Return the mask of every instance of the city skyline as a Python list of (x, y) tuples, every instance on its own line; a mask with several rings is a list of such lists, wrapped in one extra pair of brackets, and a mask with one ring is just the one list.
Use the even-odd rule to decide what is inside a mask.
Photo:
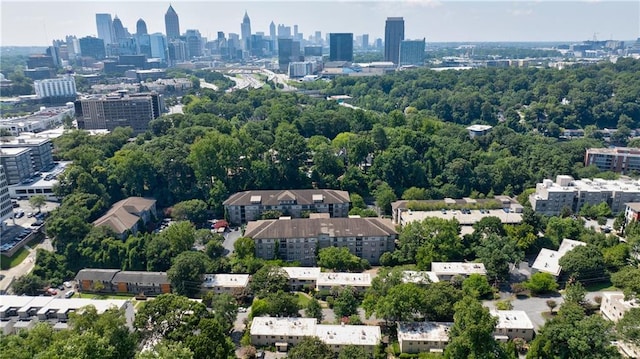
[(137, 20), (141, 18), (146, 22), (149, 33), (165, 32), (164, 15), (171, 4), (180, 17), (180, 27), (182, 34), (188, 29), (196, 29), (209, 39), (215, 39), (218, 31), (241, 34), (240, 24), (246, 10), (251, 20), (252, 33), (263, 32), (269, 35), (269, 25), (272, 20), (275, 24), (298, 25), (305, 39), (319, 30), (324, 36), (331, 32), (349, 32), (355, 35), (368, 34), (371, 44), (378, 38), (383, 38), (386, 17), (405, 17), (405, 40), (426, 38), (428, 42), (537, 41), (579, 41), (592, 39), (595, 35), (599, 40), (607, 39), (632, 40), (640, 36), (640, 3), (635, 1), (580, 1), (566, 2), (544, 1), (518, 2), (496, 1), (448, 1), (416, 0), (396, 2), (386, 1), (359, 2), (343, 0), (339, 1), (304, 1), (200, 2), (186, 1), (160, 2), (153, 1), (111, 2), (3, 1), (1, 5), (1, 31), (0, 46), (44, 46), (67, 35), (97, 36), (95, 17), (97, 13), (107, 13), (118, 17), (130, 32), (135, 32)]

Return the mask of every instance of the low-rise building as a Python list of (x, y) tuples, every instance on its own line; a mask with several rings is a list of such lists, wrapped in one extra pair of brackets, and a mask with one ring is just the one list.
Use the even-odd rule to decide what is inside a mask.
[(628, 224), (634, 221), (638, 221), (640, 218), (640, 202), (633, 202), (631, 203), (627, 203), (626, 206), (625, 211), (625, 215), (626, 223)]
[(532, 266), (532, 270), (551, 274), (555, 276), (559, 276), (561, 271), (561, 267), (559, 264), (559, 260), (568, 252), (578, 246), (587, 246), (584, 242), (567, 239), (563, 239), (562, 243), (557, 251), (544, 248), (541, 249)]
[(486, 125), (472, 125), (466, 128), (468, 130), (470, 138), (472, 139), (478, 137), (486, 135), (492, 128), (492, 126)]
[(13, 135), (18, 136), (23, 133), (37, 133), (60, 126), (62, 125), (65, 117), (73, 117), (75, 113), (74, 106), (73, 108), (72, 104), (68, 106), (50, 107), (44, 108), (30, 115), (17, 117), (0, 119), (0, 128), (10, 131)]
[(413, 354), (429, 352), (442, 353), (449, 341), (449, 331), (453, 324), (450, 322), (398, 322), (397, 335), (401, 353)]
[[(600, 307), (600, 312), (605, 318), (614, 322), (618, 322), (625, 314), (625, 313), (634, 308), (640, 308), (640, 303), (636, 300), (625, 300), (625, 295), (621, 292), (602, 292), (602, 299)], [(640, 358), (640, 347), (632, 343), (625, 341), (618, 341), (616, 344), (618, 350), (623, 356), (631, 358)]]
[(486, 275), (486, 270), (483, 263), (461, 262), (431, 262), (431, 271), (437, 276), (440, 281), (450, 281), (453, 277), (458, 276), (468, 277), (472, 274)]
[(56, 330), (68, 329), (69, 314), (81, 312), (83, 308), (90, 306), (95, 307), (98, 314), (101, 314), (110, 309), (123, 310), (127, 326), (133, 330), (134, 308), (130, 301), (124, 300), (108, 299), (104, 300), (77, 298), (63, 298), (2, 295), (0, 298), (0, 327), (4, 335), (19, 333), (20, 330), (33, 328), (39, 322), (50, 322)]
[(604, 202), (608, 204), (614, 214), (626, 210), (626, 203), (635, 202), (640, 202), (640, 181), (628, 179), (612, 180), (606, 180), (597, 178), (577, 180), (567, 175), (558, 175), (555, 182), (547, 178), (536, 185), (536, 191), (529, 196), (529, 200), (534, 211), (545, 215), (554, 216), (559, 215), (565, 207), (574, 213), (578, 213), (584, 204), (597, 205)]
[(9, 193), (12, 198), (29, 198), (35, 195), (44, 195), (48, 201), (56, 201), (60, 199), (54, 194), (53, 188), (59, 183), (58, 177), (72, 162), (57, 162), (46, 171), (34, 175), (30, 178), (19, 183), (9, 186)]
[(373, 265), (378, 264), (380, 256), (385, 252), (394, 250), (397, 232), (390, 220), (378, 218), (310, 218), (306, 219), (292, 219), (264, 220), (249, 222), (245, 231), (245, 236), (254, 239), (256, 257), (268, 260), (277, 258), (288, 261), (298, 261), (303, 265), (312, 266), (316, 264), (317, 250), (328, 247), (347, 247), (352, 254), (369, 261)]
[(93, 226), (109, 226), (122, 240), (126, 237), (128, 233), (135, 235), (138, 231), (139, 222), (146, 224), (157, 216), (156, 209), (156, 199), (137, 197), (129, 197), (129, 198), (116, 202), (104, 215), (93, 222)]
[(202, 289), (206, 291), (212, 291), (217, 294), (225, 293), (230, 294), (235, 290), (246, 288), (249, 283), (249, 274), (205, 274), (203, 277)]
[(371, 285), (372, 276), (368, 273), (355, 273), (333, 272), (324, 272), (319, 275), (316, 283), (318, 291), (329, 291), (333, 288), (339, 288), (350, 287), (354, 288), (357, 292), (362, 293)]
[(316, 288), (318, 278), (321, 272), (321, 268), (317, 267), (283, 267), (282, 269), (286, 272), (289, 279), (288, 283), (290, 290), (294, 291), (298, 291), (303, 290), (306, 288)]
[(490, 310), (491, 315), (498, 318), (498, 322), (495, 329), (494, 335), (497, 340), (504, 341), (512, 340), (516, 338), (521, 338), (527, 341), (533, 340), (535, 333), (533, 324), (525, 311), (513, 310)]
[(116, 293), (126, 293), (136, 295), (154, 296), (171, 292), (171, 285), (165, 272), (122, 271), (117, 269), (93, 269), (87, 268), (79, 271), (74, 279), (78, 282), (78, 291), (83, 292)]
[(329, 213), (331, 217), (347, 217), (350, 204), (349, 194), (345, 191), (325, 189), (303, 189), (301, 190), (264, 190), (239, 192), (232, 195), (223, 203), (230, 222), (234, 224), (239, 224), (260, 219), (263, 211), (279, 211), (284, 215), (299, 218), (305, 213)]
[(307, 337), (317, 337), (326, 344), (335, 352), (340, 352), (345, 346), (352, 345), (362, 347), (367, 353), (373, 353), (374, 348), (381, 342), (381, 332), (379, 326), (351, 325), (328, 325), (318, 324), (315, 318), (288, 318), (266, 317), (255, 317), (252, 322), (250, 331), (251, 343), (255, 346), (275, 346), (278, 351), (287, 351), (290, 346), (294, 346)]

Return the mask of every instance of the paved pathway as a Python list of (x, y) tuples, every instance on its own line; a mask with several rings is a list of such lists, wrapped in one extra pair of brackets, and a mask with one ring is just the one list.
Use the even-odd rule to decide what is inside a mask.
[(45, 240), (34, 248), (25, 247), (29, 252), (29, 254), (21, 263), (14, 267), (7, 270), (0, 270), (0, 275), (3, 275), (4, 277), (0, 282), (0, 293), (7, 291), (13, 280), (18, 278), (26, 274), (30, 273), (35, 265), (36, 253), (36, 248), (42, 248), (51, 251), (53, 251), (51, 240), (45, 237)]

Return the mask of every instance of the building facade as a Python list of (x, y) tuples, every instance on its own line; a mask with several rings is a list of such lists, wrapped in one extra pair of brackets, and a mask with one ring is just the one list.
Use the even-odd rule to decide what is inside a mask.
[(129, 197), (129, 198), (116, 202), (105, 214), (93, 222), (93, 226), (107, 226), (122, 239), (126, 239), (126, 236), (130, 233), (134, 235), (139, 231), (138, 227), (141, 222), (147, 224), (157, 217), (156, 206), (156, 199), (137, 197)]
[[(614, 322), (618, 322), (625, 314), (625, 313), (634, 308), (640, 308), (640, 304), (635, 300), (625, 300), (625, 295), (621, 292), (606, 292), (602, 292), (602, 299), (600, 309), (600, 311), (603, 317)], [(640, 346), (634, 344), (623, 340), (615, 342), (618, 350), (624, 357), (635, 358), (640, 358)]]
[(490, 313), (493, 316), (498, 318), (498, 322), (494, 331), (494, 335), (497, 340), (504, 341), (512, 340), (516, 338), (521, 338), (528, 342), (534, 339), (535, 333), (533, 324), (525, 311), (513, 310), (491, 310)]
[(584, 204), (596, 205), (604, 202), (608, 204), (614, 214), (624, 211), (628, 202), (640, 202), (640, 181), (634, 180), (606, 180), (597, 178), (577, 180), (567, 175), (558, 175), (555, 182), (549, 179), (537, 184), (535, 192), (528, 197), (534, 211), (545, 215), (554, 216), (560, 214), (564, 207), (577, 214)]
[(229, 221), (234, 224), (239, 224), (260, 219), (263, 212), (269, 210), (280, 211), (283, 215), (298, 218), (304, 213), (328, 213), (332, 217), (347, 217), (350, 204), (349, 194), (345, 191), (324, 189), (306, 189), (302, 190), (263, 190), (239, 192), (232, 195), (223, 203)]
[(21, 136), (11, 141), (3, 143), (2, 147), (6, 149), (14, 148), (12, 149), (27, 148), (29, 151), (32, 167), (34, 172), (47, 171), (55, 166), (53, 159), (53, 144), (51, 140), (47, 138), (37, 137), (35, 136), (31, 137)]
[(404, 19), (401, 17), (387, 17), (385, 25), (384, 54), (384, 60), (398, 64), (399, 62), (400, 48), (400, 44), (404, 39), (405, 32), (404, 25)]
[(178, 14), (175, 11), (171, 5), (170, 5), (165, 15), (165, 26), (167, 39), (170, 40), (176, 39), (180, 37), (179, 20)]
[(398, 322), (397, 332), (398, 342), (402, 353), (416, 354), (419, 353), (442, 353), (449, 341), (449, 331), (453, 324), (450, 322)]
[(71, 76), (65, 76), (65, 77), (53, 79), (38, 80), (34, 81), (34, 87), (37, 98), (60, 97), (76, 99), (76, 86), (75, 79)]
[(416, 66), (420, 66), (424, 65), (425, 51), (425, 40), (424, 38), (421, 40), (405, 40), (401, 41), (400, 46), (399, 65), (403, 66), (412, 65)]
[(160, 116), (164, 107), (162, 96), (156, 93), (142, 93), (140, 94), (124, 94), (90, 97), (81, 99), (76, 101), (76, 116), (79, 128), (88, 130), (105, 129), (112, 131), (117, 127), (131, 127), (135, 135), (143, 133), (148, 129), (148, 125), (150, 121)]
[(78, 39), (81, 55), (81, 56), (85, 57), (89, 57), (93, 58), (97, 60), (103, 60), (106, 56), (105, 43), (103, 39), (88, 36)]
[(10, 148), (2, 146), (0, 150), (0, 163), (4, 168), (5, 173), (8, 184), (11, 185), (16, 184), (30, 180), (35, 172), (32, 165), (30, 149), (25, 147)]
[(5, 220), (13, 217), (13, 209), (9, 192), (7, 178), (5, 173), (4, 166), (0, 165), (0, 230), (4, 231), (4, 222)]
[(75, 278), (78, 284), (78, 292), (104, 293), (126, 293), (136, 295), (154, 296), (167, 293), (171, 293), (171, 285), (166, 272), (121, 271), (117, 269), (95, 269), (87, 268), (79, 271)]
[(103, 40), (105, 45), (111, 44), (115, 42), (115, 39), (112, 19), (111, 14), (101, 13), (96, 14), (96, 21), (98, 38)]
[(368, 261), (374, 265), (378, 264), (381, 254), (394, 250), (397, 233), (390, 220), (377, 218), (311, 218), (307, 219), (293, 219), (265, 220), (249, 222), (244, 235), (253, 239), (255, 243), (255, 253), (257, 257), (269, 260), (277, 258), (288, 261), (298, 261), (305, 266), (315, 266), (318, 252), (321, 248), (334, 247), (346, 247), (353, 254)]
[(330, 52), (329, 61), (344, 61), (353, 62), (353, 33), (330, 33)]
[(616, 147), (614, 148), (590, 148), (586, 150), (584, 162), (585, 166), (593, 165), (597, 166), (600, 171), (610, 171), (618, 173), (640, 172), (640, 149), (627, 147)]
[(232, 294), (236, 290), (241, 290), (247, 287), (249, 283), (249, 274), (204, 274), (202, 286), (203, 291), (212, 291), (217, 294), (227, 293), (228, 294)]

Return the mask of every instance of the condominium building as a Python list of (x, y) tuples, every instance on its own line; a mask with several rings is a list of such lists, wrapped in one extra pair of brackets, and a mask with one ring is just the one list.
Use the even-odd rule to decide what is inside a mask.
[(450, 281), (453, 277), (458, 276), (468, 277), (472, 274), (486, 275), (486, 270), (483, 263), (452, 262), (431, 262), (431, 272), (441, 281)]
[(81, 99), (76, 101), (76, 116), (79, 128), (88, 130), (105, 129), (112, 131), (117, 127), (131, 127), (135, 135), (146, 132), (149, 122), (162, 114), (164, 107), (162, 96), (156, 93), (147, 93), (133, 94), (119, 93), (113, 95), (89, 97)]
[(290, 290), (295, 291), (300, 291), (310, 287), (312, 288), (316, 288), (318, 278), (321, 272), (321, 268), (317, 267), (283, 267), (282, 269), (285, 271), (289, 279), (288, 284)]
[(579, 241), (567, 239), (563, 239), (562, 243), (557, 251), (545, 248), (541, 249), (532, 266), (532, 270), (538, 272), (542, 272), (551, 274), (556, 277), (560, 275), (561, 267), (559, 264), (559, 260), (568, 252), (578, 246), (586, 246), (586, 243)]
[(76, 94), (76, 84), (73, 76), (65, 76), (60, 78), (39, 80), (34, 81), (34, 87), (37, 98), (62, 97), (75, 100)]
[(604, 202), (608, 204), (614, 214), (625, 210), (625, 203), (640, 202), (640, 181), (628, 179), (622, 180), (606, 180), (597, 178), (577, 180), (567, 175), (558, 175), (555, 182), (549, 179), (537, 184), (535, 192), (528, 197), (534, 211), (546, 215), (554, 216), (560, 214), (563, 208), (567, 208), (575, 213), (579, 212), (584, 204), (596, 205)]
[(235, 290), (239, 290), (248, 286), (249, 282), (249, 274), (205, 274), (203, 277), (202, 289), (205, 291), (212, 291), (217, 294), (225, 293), (230, 294)]
[(123, 271), (116, 269), (95, 269), (87, 268), (79, 271), (74, 279), (78, 282), (78, 291), (83, 292), (117, 293), (142, 294), (148, 296), (158, 295), (171, 292), (171, 285), (168, 279), (166, 272)]
[(150, 222), (157, 216), (156, 207), (156, 200), (151, 198), (135, 197), (130, 197), (117, 202), (102, 216), (93, 222), (93, 226), (107, 226), (123, 240), (130, 234), (134, 235), (138, 232), (140, 223), (145, 224)]
[(223, 203), (230, 222), (236, 224), (244, 223), (260, 219), (263, 212), (268, 210), (279, 211), (284, 215), (299, 218), (305, 213), (329, 213), (331, 217), (347, 217), (350, 203), (349, 193), (345, 191), (325, 189), (303, 189), (299, 190), (263, 190), (239, 192), (232, 195)]
[(397, 332), (398, 342), (402, 353), (416, 354), (429, 352), (434, 353), (442, 353), (449, 341), (449, 331), (453, 324), (450, 322), (398, 322)]
[(256, 256), (268, 260), (277, 258), (288, 261), (298, 261), (303, 265), (313, 266), (316, 262), (317, 250), (331, 246), (348, 248), (351, 253), (370, 262), (375, 265), (379, 263), (379, 259), (382, 254), (395, 248), (395, 240), (398, 234), (390, 220), (378, 218), (309, 218), (307, 219), (291, 219), (265, 220), (249, 222), (245, 231), (245, 236), (254, 239)]
[(55, 330), (68, 329), (68, 322), (70, 313), (80, 313), (84, 307), (92, 306), (96, 309), (97, 313), (101, 314), (110, 309), (123, 310), (126, 324), (129, 328), (133, 330), (134, 308), (131, 302), (127, 300), (107, 299), (63, 298), (44, 296), (35, 297), (27, 296), (1, 295), (0, 300), (0, 329), (3, 335), (16, 334), (22, 330), (28, 330), (34, 327), (38, 322), (47, 322), (52, 324)]
[(597, 166), (600, 171), (611, 171), (619, 173), (640, 172), (640, 149), (627, 147), (615, 147), (613, 148), (590, 148), (586, 150), (584, 162), (585, 166), (593, 165)]
[(490, 313), (493, 316), (498, 318), (498, 322), (494, 331), (494, 335), (497, 340), (504, 341), (512, 340), (516, 338), (521, 338), (527, 341), (533, 340), (535, 333), (533, 324), (525, 311), (515, 310), (491, 310)]
[(316, 288), (319, 291), (330, 291), (335, 288), (340, 288), (351, 287), (357, 292), (362, 293), (371, 286), (372, 279), (370, 273), (357, 273), (335, 272), (323, 272), (317, 277)]
[(317, 324), (316, 318), (290, 318), (268, 317), (255, 317), (252, 322), (250, 331), (251, 343), (255, 346), (275, 346), (277, 351), (286, 352), (290, 346), (294, 346), (307, 337), (317, 337), (331, 348), (334, 352), (338, 353), (345, 347), (351, 345), (362, 347), (368, 353), (372, 353), (381, 340), (381, 332), (379, 326), (353, 325), (331, 325)]
[(38, 172), (49, 170), (55, 166), (53, 158), (53, 144), (50, 139), (36, 136), (25, 136), (23, 135), (11, 141), (1, 143), (3, 148), (4, 149), (13, 148), (17, 149), (22, 148), (28, 148), (33, 171)]

